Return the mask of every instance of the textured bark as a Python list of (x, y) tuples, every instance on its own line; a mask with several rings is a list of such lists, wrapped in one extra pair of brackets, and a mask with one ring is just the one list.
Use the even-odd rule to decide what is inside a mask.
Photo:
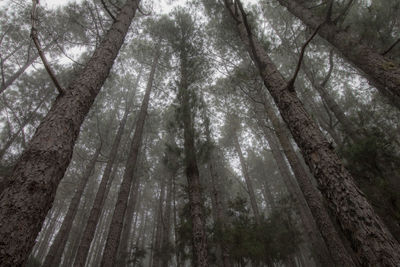
[[(264, 109), (274, 128), (277, 138), (294, 173), (299, 186), (301, 190), (294, 184), (291, 194), (296, 194), (299, 201), (298, 205), (301, 210), (300, 211), (304, 224), (307, 224), (305, 228), (309, 231), (313, 251), (315, 251), (322, 266), (327, 266), (332, 265), (332, 261), (337, 265), (344, 263), (351, 264), (353, 261), (342, 242), (330, 218), (329, 214), (319, 193), (314, 187), (310, 179), (297, 156), (288, 136), (275, 113), (267, 101), (264, 96)], [(273, 150), (279, 149), (272, 132), (263, 126), (268, 142), (274, 146)], [(319, 237), (320, 232), (325, 242), (321, 244)], [(327, 247), (331, 257), (328, 256), (325, 247), (325, 243)]]
[[(225, 4), (231, 15), (235, 17), (233, 22), (237, 27), (240, 36), (249, 53), (260, 72), (261, 77), (266, 87), (272, 96), (283, 118), (300, 149), (305, 160), (316, 180), (331, 210), (338, 220), (342, 229), (346, 234), (362, 265), (395, 266), (400, 264), (400, 245), (389, 232), (381, 220), (376, 214), (354, 182), (350, 174), (344, 167), (328, 142), (307, 113), (294, 91), (288, 89), (288, 84), (271, 60), (264, 49), (251, 33), (250, 26), (245, 21), (242, 13), (235, 15), (235, 8), (229, 0), (225, 0)], [(343, 264), (348, 267), (353, 264)]]
[[(342, 30), (332, 22), (325, 22), (319, 29), (318, 34), (329, 42), (348, 60), (364, 73), (369, 82), (378, 89), (380, 93), (387, 97), (391, 103), (400, 109), (400, 67), (394, 62), (373, 50), (353, 37), (349, 32)], [(309, 10), (300, 4), (295, 0), (278, 0), (280, 4), (286, 7), (290, 12), (301, 20), (312, 29), (316, 29), (326, 19), (315, 15)]]
[(137, 120), (136, 127), (131, 144), (123, 178), (118, 195), (116, 204), (113, 215), (102, 259), (101, 266), (111, 267), (115, 265), (116, 256), (120, 240), (126, 208), (129, 196), (129, 192), (131, 184), (135, 180), (134, 173), (137, 161), (139, 149), (141, 145), (144, 125), (145, 124), (152, 86), (156, 69), (160, 55), (160, 47), (158, 47), (154, 57), (145, 93)]
[(257, 222), (257, 223), (261, 223), (261, 217), (256, 198), (254, 190), (253, 183), (249, 175), (249, 174), (246, 162), (243, 155), (237, 135), (237, 133), (235, 133), (233, 139), (235, 149), (239, 157), (241, 168), (242, 174), (245, 179), (248, 195), (249, 193), (250, 202), (255, 218)]
[(118, 129), (113, 142), (108, 158), (107, 164), (102, 176), (100, 184), (94, 200), (93, 205), (90, 211), (89, 217), (82, 236), (76, 257), (75, 256), (74, 266), (84, 266), (86, 261), (87, 256), (92, 242), (105, 200), (106, 196), (108, 195), (111, 183), (113, 179), (111, 173), (115, 162), (122, 137), (126, 124), (128, 116), (132, 107), (134, 101), (133, 101), (141, 75), (141, 71), (136, 80), (133, 90), (132, 94), (126, 104), (124, 114), (119, 124)]
[(187, 55), (183, 49), (180, 56), (180, 85), (181, 101), (182, 117), (184, 136), (185, 173), (187, 178), (189, 199), (190, 213), (192, 221), (192, 234), (193, 258), (193, 265), (199, 267), (208, 266), (208, 256), (204, 217), (204, 209), (202, 195), (202, 191), (199, 172), (197, 163), (195, 142), (194, 139), (195, 134), (193, 125), (191, 108), (190, 103), (190, 96), (187, 69)]
[(80, 131), (80, 127), (94, 100), (107, 77), (122, 44), (136, 10), (139, 0), (128, 0), (102, 42), (95, 51), (92, 57), (88, 62), (86, 67), (67, 89), (65, 94), (58, 96), (50, 110), (37, 129), (28, 147), (18, 161), (11, 177), (12, 184), (0, 195), (0, 260), (3, 266), (16, 266), (23, 265), (27, 258), (48, 211), (51, 207), (57, 187), (67, 168), (71, 158), (74, 145)]
[(61, 259), (61, 257), (65, 247), (69, 233), (70, 233), (75, 216), (77, 212), (80, 201), (89, 179), (93, 173), (96, 163), (101, 151), (101, 145), (99, 145), (87, 166), (85, 172), (84, 172), (72, 199), (67, 212), (65, 216), (62, 224), (51, 246), (43, 264), (43, 267), (59, 266)]

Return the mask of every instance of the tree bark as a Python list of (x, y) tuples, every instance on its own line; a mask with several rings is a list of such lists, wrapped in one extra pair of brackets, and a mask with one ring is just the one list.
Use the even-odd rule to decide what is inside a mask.
[[(378, 265), (395, 266), (400, 264), (400, 245), (389, 232), (381, 220), (376, 214), (354, 182), (352, 177), (342, 164), (330, 145), (304, 109), (293, 88), (288, 87), (289, 83), (285, 80), (271, 60), (264, 49), (251, 33), (251, 29), (243, 13), (238, 14), (234, 6), (229, 0), (225, 0), (225, 5), (233, 17), (241, 38), (249, 53), (260, 72), (261, 77), (266, 87), (272, 96), (282, 116), (300, 149), (306, 162), (317, 181), (320, 188), (331, 210), (338, 220), (343, 231), (349, 239), (361, 263), (365, 265)], [(351, 266), (355, 264), (343, 259), (343, 266)], [(235, 0), (236, 5), (241, 3)]]
[(61, 226), (51, 246), (43, 264), (43, 267), (59, 266), (61, 259), (62, 253), (64, 250), (75, 216), (77, 212), (80, 201), (89, 179), (93, 173), (96, 163), (101, 151), (101, 145), (99, 145), (87, 166), (85, 171), (75, 192)]
[(57, 187), (65, 172), (71, 159), (74, 145), (79, 133), (81, 125), (92, 104), (108, 75), (125, 37), (138, 6), (139, 0), (128, 0), (103, 40), (77, 79), (73, 81), (64, 94), (58, 96), (50, 110), (37, 129), (27, 149), (20, 158), (11, 176), (12, 184), (1, 193), (0, 202), (0, 257), (3, 266), (16, 266), (23, 265), (27, 258), (48, 211), (51, 207)]
[(242, 152), (238, 138), (237, 133), (234, 133), (234, 135), (233, 140), (235, 149), (239, 157), (241, 168), (242, 174), (245, 179), (248, 195), (249, 193), (250, 202), (256, 221), (259, 225), (261, 222), (261, 217), (256, 198), (252, 181), (249, 175), (247, 165)]
[(87, 257), (96, 229), (101, 213), (106, 197), (109, 192), (111, 183), (113, 179), (111, 174), (113, 166), (116, 168), (118, 167), (114, 165), (122, 137), (126, 125), (127, 119), (133, 104), (136, 92), (141, 75), (141, 71), (140, 71), (135, 83), (132, 94), (126, 104), (124, 114), (121, 120), (110, 151), (108, 158), (107, 164), (102, 176), (101, 181), (92, 206), (87, 223), (83, 232), (82, 236), (76, 257), (75, 256), (74, 266), (84, 266), (86, 261)]
[(165, 209), (163, 217), (163, 234), (161, 248), (162, 253), (161, 264), (162, 267), (168, 267), (171, 257), (169, 253), (169, 249), (171, 242), (170, 243), (171, 223), (172, 198), (173, 191), (172, 193), (173, 181), (176, 174), (175, 170), (172, 170), (168, 169), (167, 172), (168, 173), (166, 176), (168, 180), (167, 181), (167, 187), (166, 189), (167, 191), (165, 203)]
[(207, 244), (204, 217), (204, 209), (202, 195), (202, 191), (199, 172), (197, 163), (196, 150), (194, 138), (194, 129), (192, 119), (192, 113), (190, 103), (190, 96), (187, 69), (187, 55), (185, 51), (181, 51), (180, 58), (180, 87), (179, 89), (182, 95), (181, 100), (182, 117), (184, 136), (185, 173), (187, 178), (190, 210), (190, 213), (192, 221), (192, 235), (193, 257), (193, 262), (194, 266), (199, 267), (208, 266)]
[(160, 54), (160, 44), (158, 44), (157, 50), (155, 53), (145, 93), (137, 120), (135, 132), (132, 140), (123, 178), (118, 195), (117, 200), (112, 219), (102, 259), (101, 266), (106, 267), (111, 267), (115, 265), (116, 256), (120, 240), (120, 237), (122, 230), (124, 218), (127, 205), (131, 183), (135, 181), (134, 173), (136, 166), (138, 156), (138, 152), (141, 145), (144, 126), (147, 114), (148, 104), (149, 106), (150, 93), (152, 88), (154, 77)]
[(388, 98), (390, 102), (398, 108), (400, 108), (400, 67), (394, 62), (363, 44), (346, 31), (341, 29), (332, 22), (326, 21), (326, 19), (313, 14), (311, 11), (300, 4), (295, 0), (278, 0), (281, 5), (286, 7), (292, 14), (300, 19), (305, 24), (312, 29), (316, 29), (319, 25), (323, 24), (318, 31), (319, 35), (330, 43), (349, 61), (364, 73), (365, 78), (369, 80), (371, 84), (377, 88), (379, 92)]

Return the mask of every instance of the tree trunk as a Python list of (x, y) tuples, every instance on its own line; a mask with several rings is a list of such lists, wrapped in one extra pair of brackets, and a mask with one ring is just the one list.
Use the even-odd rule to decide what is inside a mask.
[[(217, 229), (217, 233), (221, 234), (225, 230), (226, 218), (224, 212), (226, 209), (225, 204), (223, 200), (221, 186), (221, 182), (215, 169), (213, 162), (214, 162), (213, 157), (208, 161), (208, 168), (210, 172), (211, 182), (211, 195), (212, 203), (214, 203), (213, 208), (215, 216), (214, 221)], [(218, 245), (220, 253), (220, 257), (222, 260), (222, 267), (229, 267), (233, 266), (232, 262), (230, 257), (228, 248), (224, 241), (219, 237), (217, 243), (218, 241), (217, 247)], [(211, 152), (211, 157), (213, 156), (212, 154)]]
[(129, 113), (134, 102), (134, 99), (138, 85), (141, 75), (141, 69), (140, 71), (133, 88), (132, 94), (126, 104), (124, 114), (121, 120), (110, 151), (108, 158), (107, 164), (105, 169), (97, 192), (94, 200), (92, 208), (90, 211), (89, 217), (82, 236), (76, 257), (75, 256), (74, 266), (84, 266), (86, 261), (87, 256), (92, 242), (105, 200), (105, 199), (109, 192), (111, 183), (113, 179), (111, 174), (113, 166), (117, 168), (114, 164), (117, 157), (119, 147), (126, 124)]
[(132, 223), (134, 216), (136, 207), (139, 197), (140, 177), (138, 176), (135, 182), (131, 185), (129, 202), (128, 203), (125, 216), (125, 220), (123, 228), (121, 235), (120, 245), (118, 251), (118, 261), (122, 266), (126, 266), (128, 255), (129, 257), (129, 251), (128, 247), (129, 245), (129, 241), (131, 237), (130, 235), (132, 227)]
[(171, 226), (171, 220), (172, 198), (172, 193), (173, 181), (177, 171), (168, 169), (167, 172), (168, 173), (166, 176), (168, 180), (167, 183), (167, 191), (165, 203), (165, 209), (163, 217), (163, 234), (161, 247), (162, 257), (161, 267), (168, 267), (171, 257), (169, 253), (170, 244), (171, 244), (170, 240)]
[[(283, 135), (279, 132), (280, 128), (274, 128), (275, 132), (266, 127), (262, 117), (265, 112), (256, 108), (255, 112), (258, 123), (263, 132), (266, 139), (272, 151), (272, 153), (280, 173), (283, 179), (283, 181), (297, 208), (306, 233), (304, 237), (310, 245), (312, 250), (316, 255), (317, 261), (323, 266), (333, 266), (332, 260), (326, 247), (318, 235), (319, 231), (316, 225), (303, 194), (299, 187), (295, 184), (290, 171), (286, 163), (286, 161), (279, 145), (280, 139), (279, 142), (275, 136), (275, 133), (278, 138), (287, 138), (286, 136), (282, 137)], [(286, 154), (285, 148), (288, 149), (288, 147), (282, 147)], [(296, 166), (298, 168), (302, 168), (302, 166)], [(299, 178), (296, 176), (297, 180), (305, 177)]]
[(184, 136), (185, 173), (187, 178), (190, 210), (190, 213), (192, 221), (192, 235), (193, 257), (193, 262), (194, 266), (199, 267), (208, 266), (207, 244), (204, 217), (204, 210), (199, 172), (197, 164), (196, 151), (194, 138), (195, 134), (192, 119), (192, 113), (190, 103), (190, 99), (189, 84), (187, 80), (187, 62), (186, 64), (187, 56), (184, 51), (181, 51), (180, 60), (180, 89), (182, 96), (181, 101), (182, 117)]
[(233, 138), (235, 149), (239, 157), (241, 168), (242, 174), (245, 179), (248, 195), (249, 193), (250, 202), (256, 221), (259, 225), (261, 222), (261, 217), (257, 203), (252, 181), (249, 175), (247, 165), (242, 152), (238, 138), (237, 133), (234, 133), (234, 137)]
[(161, 254), (161, 243), (163, 235), (163, 205), (165, 193), (165, 178), (163, 177), (160, 182), (160, 193), (158, 207), (157, 211), (156, 228), (155, 239), (153, 249), (153, 255), (152, 266), (154, 267), (158, 267), (160, 266)]
[(99, 145), (87, 166), (85, 171), (75, 192), (61, 226), (59, 231), (56, 236), (51, 246), (42, 267), (59, 266), (61, 259), (62, 253), (64, 250), (67, 240), (69, 234), (76, 214), (78, 210), (78, 208), (80, 201), (89, 179), (93, 173), (96, 163), (101, 151), (101, 145)]
[(131, 144), (129, 153), (123, 178), (118, 195), (107, 239), (105, 248), (103, 254), (101, 266), (106, 267), (110, 267), (114, 266), (121, 235), (125, 213), (127, 205), (131, 183), (135, 181), (134, 173), (136, 166), (138, 156), (138, 152), (142, 141), (143, 130), (146, 118), (149, 101), (155, 73), (160, 55), (160, 43), (158, 47), (154, 57), (146, 90), (138, 117), (134, 134)]
[[(264, 49), (252, 35), (250, 27), (244, 18), (242, 13), (235, 15), (235, 8), (229, 0), (225, 0), (226, 7), (234, 18), (241, 38), (258, 69), (266, 87), (272, 96), (302, 153), (303, 157), (313, 173), (330, 208), (337, 218), (344, 233), (346, 233), (361, 263), (365, 265), (380, 265), (395, 266), (400, 264), (400, 245), (389, 232), (381, 220), (376, 214), (354, 182), (350, 174), (344, 167), (328, 142), (306, 112), (295, 92), (290, 87), (269, 57)], [(342, 257), (342, 265), (351, 267), (354, 263)]]
[(103, 40), (86, 65), (87, 66), (65, 91), (65, 93), (58, 96), (50, 110), (37, 129), (27, 149), (20, 158), (11, 176), (12, 185), (5, 189), (0, 198), (0, 251), (0, 260), (3, 266), (16, 266), (23, 265), (27, 258), (48, 211), (52, 205), (57, 187), (65, 172), (71, 159), (74, 145), (79, 133), (81, 125), (95, 98), (108, 75), (125, 37), (140, 0), (128, 0)]
[(400, 67), (394, 62), (363, 44), (346, 31), (339, 28), (332, 22), (328, 21), (324, 18), (314, 15), (311, 11), (300, 4), (295, 0), (278, 0), (280, 4), (286, 7), (290, 12), (301, 20), (305, 24), (312, 29), (316, 29), (319, 25), (323, 24), (318, 31), (318, 34), (332, 44), (342, 55), (359, 69), (364, 72), (365, 76), (370, 82), (374, 86), (379, 90), (379, 92), (388, 98), (390, 102), (398, 108), (400, 108)]

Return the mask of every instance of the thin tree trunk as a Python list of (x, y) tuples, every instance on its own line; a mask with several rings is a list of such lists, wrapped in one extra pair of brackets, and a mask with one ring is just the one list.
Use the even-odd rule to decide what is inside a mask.
[(258, 224), (262, 223), (261, 222), (261, 217), (256, 198), (252, 181), (249, 175), (249, 174), (246, 162), (242, 152), (238, 138), (237, 133), (234, 133), (234, 135), (233, 140), (235, 149), (239, 157), (241, 168), (242, 174), (245, 179), (248, 195), (249, 193), (250, 202), (255, 218)]
[(129, 241), (131, 237), (130, 235), (132, 227), (132, 221), (134, 217), (136, 205), (138, 201), (139, 197), (140, 177), (138, 176), (135, 182), (131, 185), (129, 202), (128, 203), (125, 216), (125, 220), (123, 228), (121, 235), (120, 245), (118, 251), (118, 262), (124, 266), (126, 265), (126, 260), (129, 255), (129, 251), (128, 247), (129, 245)]
[(167, 183), (167, 191), (165, 203), (165, 209), (163, 217), (163, 234), (161, 246), (162, 258), (161, 267), (168, 267), (171, 258), (169, 253), (169, 249), (171, 242), (170, 243), (171, 223), (171, 217), (172, 201), (172, 197), (173, 191), (172, 193), (173, 182), (176, 172), (173, 170), (167, 170), (167, 174), (166, 176), (168, 180)]
[(113, 176), (111, 174), (113, 166), (116, 168), (118, 167), (114, 165), (122, 137), (126, 124), (128, 116), (133, 105), (136, 92), (141, 75), (142, 69), (140, 71), (133, 88), (132, 94), (126, 104), (124, 114), (121, 120), (110, 151), (108, 158), (107, 164), (102, 176), (101, 181), (92, 206), (87, 223), (83, 232), (82, 236), (76, 257), (75, 256), (74, 266), (84, 266), (96, 229), (106, 197), (109, 193), (112, 181)]
[[(348, 171), (344, 167), (328, 142), (306, 112), (295, 92), (290, 87), (269, 57), (264, 49), (252, 35), (251, 30), (242, 13), (235, 15), (235, 8), (229, 0), (225, 0), (226, 7), (234, 18), (240, 36), (258, 69), (266, 87), (272, 96), (302, 153), (305, 160), (317, 181), (330, 208), (340, 223), (342, 229), (352, 243), (361, 263), (365, 265), (382, 265), (393, 266), (400, 265), (400, 245), (389, 232), (381, 220), (376, 214), (363, 195), (354, 183), (353, 179)], [(350, 257), (342, 257), (337, 265), (350, 266), (354, 265)]]
[(192, 235), (193, 257), (193, 262), (194, 266), (199, 267), (208, 266), (207, 244), (204, 217), (204, 210), (201, 185), (199, 172), (197, 164), (196, 151), (194, 137), (195, 134), (192, 119), (192, 115), (190, 103), (189, 86), (187, 79), (187, 56), (184, 51), (181, 51), (180, 60), (180, 72), (180, 90), (182, 94), (181, 104), (184, 136), (185, 171), (188, 184), (190, 213), (192, 221)]
[(173, 216), (174, 234), (175, 253), (176, 261), (176, 265), (177, 267), (181, 267), (180, 256), (180, 254), (178, 248), (178, 243), (179, 245), (178, 238), (178, 232), (177, 217), (176, 198), (176, 179), (174, 176), (173, 183)]
[(86, 67), (72, 84), (66, 89), (65, 93), (58, 96), (50, 110), (37, 129), (28, 147), (18, 161), (11, 177), (13, 184), (3, 191), (0, 198), (0, 249), (0, 260), (3, 266), (16, 266), (23, 265), (27, 258), (48, 211), (53, 203), (57, 187), (65, 172), (70, 162), (74, 145), (79, 133), (81, 125), (92, 104), (108, 75), (125, 37), (140, 0), (128, 0), (102, 42), (86, 65)]
[(54, 232), (57, 220), (61, 213), (61, 209), (57, 209), (57, 211), (54, 216), (49, 218), (49, 226), (44, 235), (43, 238), (39, 244), (39, 247), (36, 255), (35, 256), (41, 263), (43, 258), (44, 259), (46, 254), (45, 253), (48, 247), (49, 242), (50, 244), (51, 234)]
[(313, 217), (308, 207), (303, 194), (294, 182), (291, 176), (291, 173), (287, 165), (275, 134), (278, 136), (278, 133), (273, 131), (266, 127), (262, 118), (262, 113), (256, 108), (256, 117), (259, 125), (262, 130), (271, 150), (279, 171), (282, 177), (283, 181), (297, 208), (306, 233), (304, 237), (308, 242), (316, 255), (318, 261), (320, 262), (321, 266), (333, 266), (331, 258), (325, 245), (319, 237), (317, 228), (313, 219)]
[(59, 231), (56, 236), (51, 246), (42, 267), (59, 266), (61, 259), (67, 240), (69, 234), (76, 214), (78, 210), (78, 208), (80, 201), (89, 179), (93, 173), (96, 163), (101, 151), (101, 145), (99, 145), (87, 166), (85, 171), (75, 192), (61, 226)]
[(364, 72), (365, 76), (370, 82), (374, 86), (378, 89), (380, 93), (387, 97), (391, 103), (400, 109), (400, 69), (399, 65), (363, 44), (346, 31), (341, 29), (332, 22), (316, 15), (311, 11), (300, 4), (295, 0), (278, 0), (281, 5), (286, 7), (290, 12), (301, 20), (305, 24), (312, 29), (316, 29), (319, 25), (323, 24), (318, 31), (318, 34), (332, 44), (342, 55), (359, 69)]
[(161, 256), (160, 258), (161, 252), (161, 247), (164, 227), (163, 226), (163, 205), (165, 193), (165, 178), (163, 177), (161, 178), (160, 187), (160, 194), (158, 207), (157, 218), (156, 222), (157, 222), (155, 238), (154, 245), (154, 249), (152, 265), (154, 267), (158, 267), (160, 266)]
[[(225, 207), (222, 197), (220, 177), (219, 178), (213, 163), (215, 161), (211, 158), (208, 163), (208, 167), (210, 172), (211, 182), (211, 197), (213, 200), (214, 206), (213, 208), (215, 216), (214, 220), (217, 230), (217, 232), (221, 234), (225, 229), (226, 221), (226, 217), (224, 213)], [(223, 267), (232, 267), (232, 262), (230, 257), (228, 248), (224, 241), (219, 238), (217, 242), (218, 244), (221, 256)], [(213, 157), (212, 152), (211, 157)]]
[(138, 156), (138, 152), (142, 141), (143, 130), (146, 118), (149, 101), (155, 73), (160, 55), (160, 45), (159, 43), (154, 57), (146, 90), (138, 117), (135, 130), (130, 149), (123, 178), (118, 195), (117, 200), (112, 219), (103, 255), (101, 266), (106, 267), (110, 267), (114, 266), (117, 252), (120, 240), (120, 236), (122, 231), (123, 223), (129, 195), (130, 184), (135, 181), (134, 173), (136, 166)]

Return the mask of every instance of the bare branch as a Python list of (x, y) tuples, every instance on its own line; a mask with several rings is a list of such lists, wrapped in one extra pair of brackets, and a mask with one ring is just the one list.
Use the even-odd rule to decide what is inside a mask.
[(294, 73), (292, 78), (289, 81), (287, 87), (289, 90), (290, 91), (294, 91), (294, 83), (296, 79), (301, 66), (302, 61), (304, 56), (305, 50), (308, 45), (315, 36), (320, 28), (323, 24), (324, 22), (317, 27), (313, 33), (303, 45), (301, 50), (297, 66)]
[(332, 12), (333, 8), (333, 4), (334, 0), (328, 0), (328, 3), (326, 15), (326, 20), (327, 22), (331, 22)]
[(384, 51), (381, 55), (383, 55), (383, 56), (389, 53), (396, 45), (400, 43), (400, 38), (396, 40), (388, 49)]
[(116, 18), (108, 8), (104, 0), (101, 0), (102, 5), (103, 7), (109, 15), (113, 20), (114, 21), (116, 21)]
[(353, 4), (354, 0), (349, 0), (349, 1), (346, 6), (342, 11), (332, 22), (335, 24), (337, 24), (340, 19), (344, 19), (344, 18), (352, 5), (352, 2)]
[(38, 35), (36, 27), (37, 13), (37, 7), (39, 0), (32, 0), (33, 4), (31, 16), (32, 24), (31, 33), (31, 37), (38, 51), (38, 53), (42, 61), (45, 68), (60, 94), (64, 94), (65, 92), (64, 90), (58, 81), (53, 71), (50, 66), (44, 53), (41, 47), (40, 42), (38, 38)]
[(324, 79), (321, 83), (320, 85), (321, 87), (325, 87), (331, 76), (333, 69), (334, 64), (333, 63), (333, 48), (330, 52), (329, 58), (329, 62), (330, 64), (328, 72)]

